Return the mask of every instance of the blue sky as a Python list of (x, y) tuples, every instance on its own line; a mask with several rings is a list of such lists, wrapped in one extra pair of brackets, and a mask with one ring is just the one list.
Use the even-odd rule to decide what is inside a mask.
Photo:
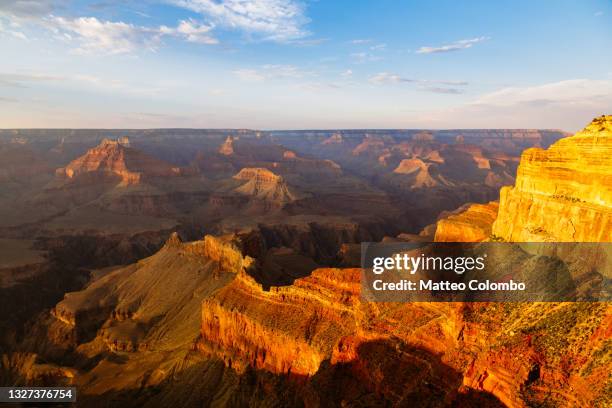
[(0, 0), (0, 128), (23, 127), (183, 127), (280, 129), (331, 128), (559, 128), (577, 131), (594, 116), (612, 111), (612, 2), (600, 0), (481, 1), (249, 0), (99, 0), (94, 2), (61, 0)]

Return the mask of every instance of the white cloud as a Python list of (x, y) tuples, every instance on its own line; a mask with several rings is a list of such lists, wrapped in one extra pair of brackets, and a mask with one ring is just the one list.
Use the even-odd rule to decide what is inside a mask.
[(431, 87), (422, 87), (418, 89), (420, 90), (434, 93), (445, 94), (449, 94), (454, 95), (461, 94), (465, 92), (463, 89), (446, 87), (437, 87), (433, 86)]
[(304, 27), (309, 21), (305, 14), (305, 6), (301, 1), (293, 0), (172, 0), (174, 4), (201, 14), (212, 19), (218, 25), (227, 28), (241, 30), (247, 33), (261, 35), (263, 39), (281, 42), (288, 42), (300, 39), (310, 34)]
[(605, 14), (604, 13), (603, 11), (598, 11), (594, 13), (594, 16), (599, 17)]
[(417, 82), (416, 80), (402, 77), (396, 74), (392, 74), (387, 72), (381, 72), (370, 77), (368, 82), (378, 85), (388, 83), (398, 83), (413, 82)]
[(216, 44), (219, 42), (210, 34), (214, 26), (201, 24), (194, 20), (181, 20), (176, 27), (143, 27), (120, 21), (116, 22), (99, 20), (95, 17), (83, 17), (72, 19), (54, 16), (50, 16), (42, 20), (43, 26), (55, 33), (57, 39), (71, 43), (77, 43), (73, 49), (75, 53), (87, 55), (112, 55), (132, 53), (143, 51), (156, 51), (161, 44), (163, 36), (171, 36), (184, 39), (189, 42), (204, 44)]
[(458, 88), (457, 87), (468, 85), (468, 81), (442, 80), (416, 79), (403, 77), (399, 75), (386, 72), (381, 72), (370, 77), (369, 82), (376, 85), (393, 84), (412, 83), (418, 85), (418, 90), (423, 91), (444, 94), (461, 94), (465, 92), (464, 89)]
[(362, 44), (368, 44), (372, 42), (372, 40), (370, 39), (355, 39), (350, 42), (353, 44), (359, 45)]
[(256, 82), (271, 79), (299, 79), (311, 75), (312, 73), (304, 71), (292, 65), (279, 65), (267, 64), (258, 69), (240, 69), (233, 71), (233, 74), (243, 81)]
[(435, 47), (427, 46), (421, 47), (415, 52), (421, 54), (443, 53), (461, 50), (470, 48), (474, 45), (481, 42), (485, 41), (490, 38), (482, 36), (480, 37), (456, 41), (450, 44)]
[(340, 74), (343, 77), (347, 78), (352, 76), (353, 75), (353, 71), (350, 69), (348, 69), (344, 71)]
[(211, 35), (211, 32), (214, 27), (213, 25), (202, 24), (192, 19), (181, 20), (176, 28), (171, 28), (164, 26), (160, 27), (160, 32), (163, 34), (173, 35), (185, 38), (189, 42), (204, 44), (218, 44), (218, 40)]
[(380, 50), (378, 51), (386, 49), (387, 45), (383, 43), (369, 47), (371, 48), (369, 49), (375, 51)]
[(80, 54), (99, 54), (108, 55), (129, 53), (141, 50), (155, 50), (159, 44), (160, 30), (142, 27), (122, 22), (101, 21), (94, 17), (82, 17), (74, 19), (69, 19), (62, 17), (51, 16), (45, 20), (48, 28), (55, 32), (57, 36), (78, 43), (74, 51)]

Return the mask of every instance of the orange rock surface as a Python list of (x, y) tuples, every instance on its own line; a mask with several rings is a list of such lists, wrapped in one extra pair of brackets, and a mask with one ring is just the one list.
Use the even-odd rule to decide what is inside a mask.
[(519, 167), (515, 186), (501, 189), (499, 215), (493, 227), (493, 234), (509, 241), (583, 241), (606, 242), (612, 241), (612, 115), (595, 118), (585, 129), (572, 136), (559, 140), (546, 150), (535, 148), (528, 149), (523, 153)]
[(476, 242), (485, 240), (491, 237), (492, 225), (497, 216), (499, 206), (497, 202), (491, 202), (487, 204), (472, 204), (464, 211), (457, 214), (451, 215), (437, 222), (434, 241), (438, 242)]

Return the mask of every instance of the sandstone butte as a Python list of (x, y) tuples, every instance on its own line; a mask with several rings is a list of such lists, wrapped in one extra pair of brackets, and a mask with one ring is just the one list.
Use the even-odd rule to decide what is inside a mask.
[(102, 176), (112, 176), (119, 177), (121, 185), (139, 184), (143, 178), (173, 176), (180, 174), (180, 169), (169, 164), (130, 147), (129, 139), (124, 137), (117, 140), (103, 139), (99, 145), (89, 150), (82, 156), (72, 161), (65, 167), (56, 170), (56, 175), (68, 179), (73, 179), (85, 174), (92, 174)]
[(238, 193), (280, 205), (297, 199), (294, 194), (289, 188), (283, 177), (277, 175), (265, 168), (244, 168), (233, 177), (238, 180), (247, 182), (234, 190)]
[(220, 147), (218, 151), (221, 154), (227, 156), (233, 155), (234, 153), (233, 143), (234, 139), (230, 136), (228, 136), (225, 141)]

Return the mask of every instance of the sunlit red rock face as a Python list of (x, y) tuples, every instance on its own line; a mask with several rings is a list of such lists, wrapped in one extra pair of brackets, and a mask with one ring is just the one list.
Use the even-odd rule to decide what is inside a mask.
[[(307, 380), (306, 389), (321, 378), (326, 378), (330, 387), (336, 379), (330, 373), (344, 365), (350, 369), (342, 375), (346, 385), (351, 377), (389, 402), (398, 403), (407, 395), (417, 395), (435, 405), (468, 403), (470, 392), (482, 392), (495, 398), (473, 406), (495, 406), (524, 407), (541, 404), (553, 406), (596, 406), (610, 400), (606, 395), (606, 376), (611, 367), (604, 355), (612, 330), (612, 309), (605, 304), (572, 303), (446, 304), (404, 304), (364, 303), (359, 298), (359, 269), (317, 269), (308, 277), (296, 280), (292, 286), (265, 291), (248, 276), (239, 276), (229, 285), (205, 301), (202, 308), (202, 333), (197, 347), (206, 354), (218, 357), (242, 372), (248, 366), (275, 373), (292, 375)], [(492, 239), (492, 226), (496, 219), (514, 215), (501, 213), (507, 209), (493, 202), (486, 204), (474, 204), (439, 221), (436, 228), (435, 241), (482, 241)], [(592, 149), (587, 142), (581, 154), (596, 166), (580, 165), (576, 157), (556, 150), (566, 168), (586, 172), (606, 165), (605, 150)], [(597, 187), (569, 169), (565, 174), (565, 183), (589, 197)], [(562, 219), (574, 203), (567, 201), (564, 207), (548, 208), (550, 219)], [(422, 166), (411, 162), (400, 165), (400, 173), (418, 171)], [(527, 163), (537, 168), (546, 167), (546, 155)], [(592, 230), (580, 240), (599, 240), (598, 230)], [(419, 387), (424, 381), (432, 386), (425, 392)], [(527, 229), (530, 222), (521, 225), (515, 224), (515, 229)], [(594, 178), (610, 185), (608, 178)], [(542, 237), (530, 236), (531, 240), (538, 241)]]
[[(475, 350), (477, 356), (464, 370), (464, 384), (474, 389), (490, 392), (510, 407), (522, 407), (543, 404), (553, 406), (577, 407), (606, 406), (611, 403), (609, 392), (609, 373), (612, 368), (608, 355), (609, 342), (612, 335), (612, 308), (606, 303), (532, 303), (528, 304), (464, 304), (464, 327), (460, 336), (468, 348)], [(502, 189), (500, 204), (473, 205), (436, 223), (436, 241), (479, 241), (493, 239), (522, 242), (561, 241), (577, 241), (594, 242), (611, 240), (612, 188), (612, 162), (610, 155), (612, 144), (612, 115), (596, 119), (581, 132), (556, 142), (548, 150), (528, 149), (522, 157), (515, 186)]]
[(444, 218), (437, 222), (434, 241), (438, 242), (476, 242), (485, 240), (490, 238), (492, 229), (492, 225), (497, 216), (499, 206), (497, 202), (491, 202), (487, 204), (472, 204), (464, 211)]
[(74, 160), (65, 167), (56, 170), (56, 175), (72, 179), (80, 175), (96, 173), (102, 175), (119, 176), (122, 185), (139, 184), (144, 177), (159, 177), (180, 175), (180, 169), (130, 147), (127, 137), (116, 140), (105, 139), (96, 147), (88, 150), (86, 154)]
[(515, 187), (506, 187), (501, 190), (499, 215), (493, 227), (493, 234), (510, 241), (612, 241), (612, 115), (595, 118), (585, 129), (572, 136), (560, 140), (545, 150), (534, 148), (526, 150), (522, 156)]
[(199, 348), (220, 358), (233, 367), (241, 371), (248, 365), (276, 373), (303, 376), (312, 376), (317, 372), (322, 361), (331, 356), (332, 349), (340, 337), (356, 331), (356, 316), (358, 312), (360, 271), (356, 269), (337, 270), (333, 269), (319, 269), (314, 271), (310, 277), (298, 280), (290, 287), (275, 287), (267, 292), (248, 275), (242, 274), (211, 298), (204, 301), (202, 308), (202, 330)]

